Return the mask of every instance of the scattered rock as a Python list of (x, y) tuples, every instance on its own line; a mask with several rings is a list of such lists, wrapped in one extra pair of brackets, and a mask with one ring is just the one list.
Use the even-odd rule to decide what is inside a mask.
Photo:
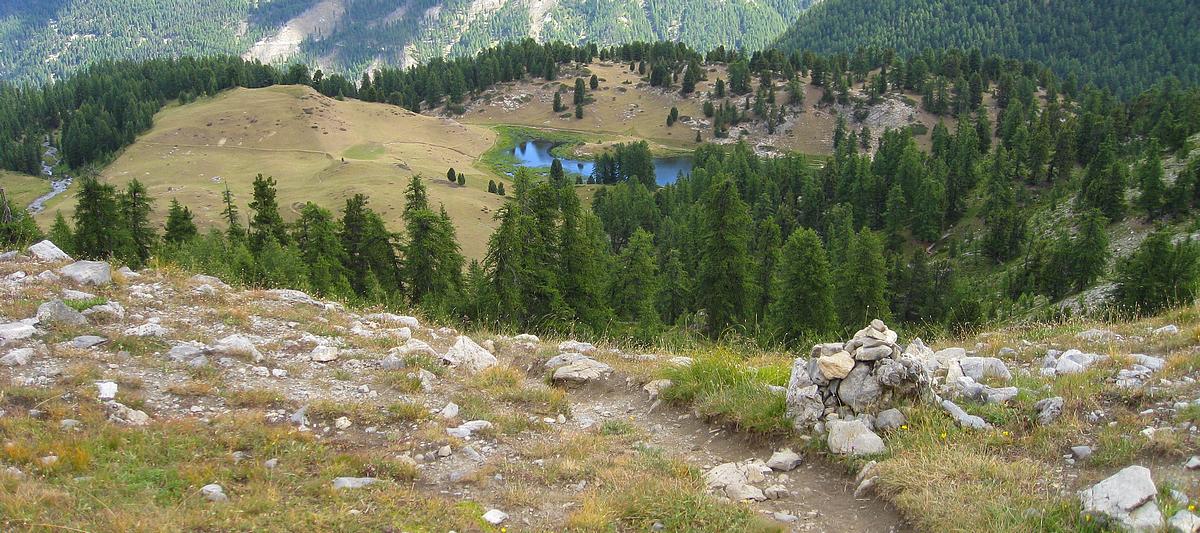
[(791, 492), (783, 485), (772, 485), (762, 491), (765, 497), (769, 500), (777, 500), (789, 497)]
[(445, 419), (452, 419), (458, 416), (460, 408), (457, 404), (453, 402), (449, 402), (443, 409), (439, 411), (438, 415)]
[(794, 469), (800, 465), (802, 461), (802, 457), (790, 449), (785, 448), (777, 451), (770, 457), (766, 463), (768, 467), (774, 470), (786, 472)]
[(467, 439), (471, 437), (474, 432), (485, 430), (492, 428), (492, 423), (484, 420), (474, 420), (463, 423), (454, 428), (447, 428), (446, 431), (448, 435), (458, 438)]
[(1090, 446), (1084, 445), (1080, 445), (1078, 446), (1074, 446), (1070, 448), (1072, 457), (1075, 459), (1080, 460), (1086, 459), (1092, 455), (1093, 450)]
[(506, 513), (497, 509), (491, 509), (483, 514), (482, 518), (491, 525), (499, 525), (506, 521), (510, 516)]
[(101, 261), (78, 261), (59, 269), (59, 273), (77, 283), (82, 285), (103, 286), (111, 283), (111, 268), (108, 263)]
[(1034, 404), (1034, 408), (1038, 411), (1037, 418), (1038, 424), (1043, 426), (1052, 424), (1061, 415), (1065, 400), (1061, 397), (1051, 397), (1039, 401)]
[(0, 358), (0, 366), (6, 366), (10, 367), (23, 366), (29, 363), (35, 353), (34, 349), (30, 348), (21, 348), (9, 351), (6, 355)]
[(558, 346), (559, 352), (571, 352), (583, 354), (589, 354), (593, 352), (597, 349), (593, 344), (589, 343), (572, 340), (562, 342)]
[(201, 488), (200, 492), (202, 496), (209, 501), (216, 503), (228, 501), (228, 498), (223, 491), (223, 487), (218, 484), (208, 484)]
[(1157, 336), (1166, 335), (1177, 335), (1180, 333), (1180, 329), (1174, 324), (1170, 324), (1153, 330), (1152, 334)]
[(378, 481), (376, 478), (370, 477), (338, 477), (333, 480), (333, 489), (359, 489), (373, 484)]
[(349, 428), (352, 426), (352, 422), (345, 416), (341, 416), (335, 420), (334, 427), (339, 430), (344, 430)]
[(837, 420), (829, 420), (826, 425), (829, 433), (828, 438), (828, 444), (831, 452), (840, 455), (849, 455), (853, 456), (877, 454), (886, 452), (886, 447), (881, 438), (870, 430), (862, 420), (855, 419), (847, 421)]
[(128, 336), (141, 337), (165, 337), (170, 334), (170, 330), (156, 322), (149, 322), (144, 324), (124, 330), (124, 334)]
[(860, 361), (841, 382), (838, 388), (838, 396), (842, 402), (858, 413), (865, 412), (878, 403), (882, 395), (882, 389), (879, 383), (872, 374), (872, 365)]
[(104, 343), (108, 340), (104, 337), (93, 335), (84, 335), (76, 337), (70, 341), (70, 345), (74, 348), (79, 349), (88, 349)]
[(1200, 470), (1200, 456), (1191, 456), (1185, 464), (1185, 467), (1190, 470)]
[(573, 384), (582, 384), (591, 381), (605, 378), (614, 371), (610, 366), (606, 364), (587, 357), (584, 357), (554, 370), (552, 377), (552, 381), (557, 382), (565, 382)]
[(644, 384), (643, 389), (649, 396), (650, 401), (658, 398), (663, 391), (673, 385), (672, 381), (668, 379), (657, 379)]
[(73, 259), (52, 242), (48, 240), (43, 240), (30, 246), (27, 250), (33, 257), (41, 261), (68, 261)]
[(905, 415), (899, 410), (895, 408), (891, 408), (881, 412), (876, 416), (874, 425), (877, 431), (888, 432), (897, 430), (907, 423)]
[(26, 339), (33, 336), (37, 331), (33, 325), (23, 322), (14, 322), (10, 323), (0, 324), (0, 344), (2, 344), (13, 341)]
[(742, 463), (724, 463), (713, 468), (703, 475), (707, 486), (712, 491), (725, 496), (735, 501), (747, 500), (764, 501), (768, 498), (763, 492), (752, 484), (766, 480), (765, 476), (770, 470), (767, 466), (756, 460)]
[(990, 425), (980, 417), (966, 413), (963, 409), (953, 402), (945, 398), (941, 403), (942, 408), (961, 426), (966, 428), (978, 430), (991, 429)]
[(1131, 465), (1091, 487), (1078, 493), (1085, 514), (1098, 518), (1109, 520), (1126, 529), (1138, 532), (1159, 531), (1163, 526), (1164, 520), (1156, 501), (1157, 489), (1152, 479), (1150, 470), (1139, 465)]
[(1123, 340), (1121, 336), (1109, 330), (1095, 329), (1091, 329), (1078, 333), (1075, 337), (1086, 342), (1098, 343), (1103, 342), (1111, 342)]
[(963, 374), (977, 381), (982, 381), (990, 378), (1006, 382), (1012, 379), (1011, 374), (1003, 361), (994, 357), (964, 357), (959, 360), (960, 367), (962, 368)]
[(1200, 517), (1185, 509), (1177, 512), (1168, 522), (1168, 529), (1173, 533), (1195, 533), (1200, 532)]
[(87, 319), (79, 312), (68, 306), (61, 300), (56, 299), (44, 303), (39, 306), (36, 315), (40, 323), (53, 326), (82, 326), (87, 324)]
[[(242, 358), (255, 362), (260, 362), (264, 360), (264, 357), (251, 340), (243, 335), (237, 334), (232, 334), (221, 339), (208, 348), (208, 353), (216, 356), (220, 356)], [(168, 352), (169, 357), (171, 352)], [(174, 352), (175, 348), (171, 350)]]
[(118, 402), (110, 401), (105, 404), (109, 414), (108, 420), (118, 423), (131, 426), (143, 426), (149, 424), (150, 418), (145, 412), (130, 408)]
[(379, 364), (382, 369), (387, 370), (398, 370), (406, 368), (407, 364), (402, 358), (389, 354), (380, 360)]
[(458, 336), (455, 343), (441, 358), (444, 363), (450, 366), (476, 372), (481, 371), (498, 363), (495, 356), (466, 336)]
[(414, 338), (410, 338), (402, 345), (393, 349), (389, 354), (401, 357), (413, 355), (426, 355), (434, 357), (438, 357), (437, 353), (430, 345), (423, 341)]
[(337, 360), (339, 356), (339, 351), (337, 347), (329, 346), (316, 346), (310, 353), (310, 358), (313, 362), (326, 363)]
[(113, 382), (95, 382), (98, 390), (98, 400), (105, 401), (114, 399), (118, 391), (118, 384)]

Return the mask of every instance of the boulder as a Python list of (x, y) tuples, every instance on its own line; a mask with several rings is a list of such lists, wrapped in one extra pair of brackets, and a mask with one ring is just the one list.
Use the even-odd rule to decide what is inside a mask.
[(216, 289), (226, 290), (230, 290), (231, 287), (218, 278), (213, 276), (201, 274), (197, 274), (189, 278), (189, 283), (193, 285), (206, 285)]
[(842, 343), (821, 343), (813, 346), (809, 358), (816, 359), (823, 356), (831, 356), (839, 352), (845, 351), (845, 345)]
[(588, 357), (580, 353), (562, 353), (551, 358), (543, 365), (546, 370), (553, 370), (586, 358)]
[(482, 515), (483, 520), (493, 525), (499, 525), (508, 519), (509, 515), (506, 513), (497, 509), (490, 509)]
[(33, 325), (25, 322), (14, 322), (10, 323), (0, 324), (0, 344), (2, 344), (13, 341), (26, 339), (33, 336), (37, 331)]
[(883, 344), (874, 346), (860, 346), (855, 352), (854, 359), (861, 361), (876, 361), (893, 356), (896, 351), (894, 347), (890, 345)]
[(662, 392), (672, 386), (673, 382), (669, 379), (656, 379), (658, 380), (653, 380), (647, 383), (643, 386), (643, 390), (649, 395), (649, 399), (653, 400), (658, 398)]
[(1011, 380), (1012, 376), (1004, 362), (998, 358), (992, 357), (964, 357), (958, 360), (963, 374), (977, 381), (982, 381), (989, 378), (1006, 382)]
[(466, 439), (471, 437), (474, 432), (485, 430), (492, 428), (492, 423), (484, 420), (474, 420), (463, 423), (454, 428), (447, 428), (446, 431), (448, 435), (458, 438)]
[(991, 428), (990, 424), (980, 417), (966, 413), (963, 409), (953, 402), (947, 399), (941, 400), (941, 407), (961, 426), (969, 429), (982, 430)]
[(310, 353), (310, 358), (313, 362), (324, 363), (328, 363), (337, 360), (339, 356), (339, 348), (332, 346), (316, 346)]
[(612, 373), (613, 369), (609, 365), (586, 357), (555, 369), (552, 376), (552, 381), (580, 384), (595, 380), (602, 379)]
[(1200, 517), (1192, 513), (1185, 509), (1177, 512), (1168, 522), (1168, 529), (1173, 533), (1195, 533), (1200, 532)]
[(966, 376), (960, 376), (954, 385), (962, 396), (976, 402), (999, 404), (1006, 403), (1012, 400), (1019, 392), (1018, 387), (1009, 387), (995, 388), (978, 383), (970, 377)]
[(777, 451), (773, 453), (766, 463), (767, 466), (773, 470), (785, 472), (793, 470), (801, 464), (802, 460), (801, 456), (790, 449), (786, 448)]
[(881, 438), (870, 430), (862, 420), (855, 419), (847, 421), (837, 420), (831, 420), (826, 425), (828, 432), (828, 445), (832, 453), (840, 455), (849, 455), (853, 456), (879, 454), (886, 452), (886, 447)]
[(104, 343), (108, 340), (103, 337), (94, 335), (84, 335), (73, 338), (70, 342), (70, 346), (77, 349), (86, 349), (94, 347)]
[[(824, 413), (824, 406), (818, 386), (809, 377), (810, 362), (803, 358), (796, 358), (793, 363), (788, 386), (785, 394), (786, 414), (797, 430), (802, 430), (816, 423)], [(811, 361), (815, 364), (815, 359)]]
[(125, 316), (125, 310), (121, 304), (115, 300), (111, 300), (106, 303), (88, 308), (81, 313), (85, 316), (111, 320), (122, 320)]
[(150, 418), (145, 412), (130, 408), (118, 402), (110, 401), (105, 404), (108, 414), (108, 419), (113, 422), (131, 426), (142, 426), (146, 425), (150, 422)]
[(433, 357), (438, 357), (437, 352), (427, 343), (418, 339), (410, 338), (402, 345), (392, 349), (389, 353), (401, 357), (413, 355), (425, 355)]
[(0, 366), (6, 366), (10, 367), (23, 366), (29, 363), (35, 353), (34, 349), (30, 348), (21, 348), (9, 351), (7, 354), (0, 358)]
[(37, 312), (38, 323), (54, 326), (82, 326), (87, 324), (86, 317), (74, 309), (68, 306), (61, 300), (56, 299), (44, 303), (39, 306)]
[(874, 424), (877, 431), (888, 432), (897, 430), (907, 423), (907, 419), (903, 413), (897, 409), (893, 408), (882, 411), (876, 416)]
[(844, 350), (832, 355), (817, 358), (818, 367), (824, 377), (828, 379), (842, 379), (846, 377), (854, 366), (856, 359)]
[(919, 338), (915, 338), (903, 351), (902, 355), (913, 357), (921, 361), (932, 359), (934, 356), (935, 352), (930, 348)]
[(770, 472), (770, 468), (758, 461), (753, 461), (742, 463), (724, 463), (713, 468), (703, 475), (707, 487), (712, 491), (736, 501), (746, 500), (765, 501), (766, 497), (761, 490), (753, 486), (753, 483), (764, 481), (766, 473)]
[(1078, 333), (1075, 337), (1086, 342), (1098, 343), (1105, 342), (1112, 342), (1122, 340), (1122, 337), (1110, 330), (1098, 329), (1093, 328)]
[(1033, 405), (1037, 412), (1037, 421), (1039, 425), (1047, 425), (1051, 424), (1057, 420), (1061, 414), (1064, 404), (1064, 399), (1061, 397), (1051, 397), (1040, 400)]
[(1180, 329), (1174, 324), (1170, 324), (1153, 330), (1152, 334), (1157, 336), (1166, 335), (1177, 335), (1180, 333)]
[(1085, 514), (1111, 522), (1125, 529), (1137, 532), (1160, 531), (1164, 524), (1164, 519), (1157, 504), (1157, 488), (1152, 479), (1150, 470), (1140, 465), (1131, 465), (1091, 487), (1078, 493)]
[(149, 322), (138, 326), (128, 328), (124, 330), (124, 334), (128, 336), (141, 337), (166, 337), (170, 332), (167, 328), (156, 322)]
[(379, 364), (382, 369), (387, 370), (398, 370), (406, 368), (407, 364), (403, 359), (392, 354), (389, 354), (380, 360)]
[[(245, 336), (238, 334), (232, 334), (221, 339), (212, 345), (208, 347), (207, 351), (211, 354), (218, 356), (242, 358), (248, 359), (254, 362), (260, 362), (264, 360), (264, 357), (251, 340)], [(181, 349), (180, 352), (187, 351), (186, 349)], [(172, 351), (180, 347), (176, 346)], [(172, 352), (168, 352), (169, 357)], [(177, 356), (182, 354), (177, 352)]]
[(108, 263), (101, 261), (77, 261), (59, 269), (59, 273), (79, 284), (84, 285), (101, 286), (111, 284), (111, 268)]
[(204, 345), (198, 342), (192, 341), (184, 341), (174, 346), (167, 352), (166, 356), (171, 360), (177, 362), (184, 362), (192, 360), (203, 355), (208, 348)]
[(870, 364), (859, 362), (841, 382), (838, 388), (838, 396), (842, 402), (858, 413), (863, 413), (876, 404), (882, 396), (882, 389), (879, 383), (872, 374), (872, 368)]
[(931, 375), (920, 359), (905, 354), (896, 359), (885, 359), (877, 362), (874, 371), (875, 378), (882, 385), (896, 389), (902, 393), (909, 393), (926, 386), (931, 382)]
[(223, 492), (223, 487), (218, 484), (208, 484), (201, 488), (200, 493), (204, 498), (211, 502), (218, 503), (227, 501), (228, 499), (227, 495)]
[(459, 336), (454, 344), (441, 358), (444, 363), (451, 366), (477, 372), (497, 364), (498, 362), (495, 356), (466, 336)]
[(43, 240), (30, 246), (27, 250), (33, 257), (41, 261), (69, 261), (73, 259), (52, 242), (48, 240)]

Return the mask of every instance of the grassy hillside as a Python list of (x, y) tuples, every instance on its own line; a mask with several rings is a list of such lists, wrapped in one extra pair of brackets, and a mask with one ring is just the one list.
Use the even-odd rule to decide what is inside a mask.
[[(201, 225), (215, 224), (220, 218), (221, 196), (227, 184), (244, 210), (249, 199), (251, 182), (257, 173), (276, 177), (285, 218), (293, 217), (306, 200), (340, 212), (346, 198), (358, 193), (369, 194), (373, 208), (384, 216), (390, 227), (401, 228), (402, 196), (410, 175), (425, 175), (433, 204), (443, 203), (456, 224), (460, 242), (467, 257), (480, 257), (493, 228), (492, 213), (503, 200), (487, 192), (487, 177), (473, 166), (481, 154), (492, 145), (496, 135), (489, 129), (413, 114), (394, 106), (325, 98), (306, 87), (284, 86), (262, 89), (237, 89), (193, 104), (168, 108), (156, 116), (155, 127), (122, 153), (101, 175), (119, 185), (137, 177), (158, 201), (157, 216), (163, 217), (171, 197), (190, 207)], [(47, 228), (56, 209), (69, 216), (75, 203), (70, 192), (53, 200), (38, 221)], [(467, 174), (466, 187), (451, 185), (443, 178), (449, 166)]]
[(1187, 0), (1147, 2), (1132, 0), (1097, 2), (1092, 0), (1042, 1), (1038, 0), (970, 1), (931, 0), (827, 0), (800, 16), (793, 27), (778, 40), (783, 48), (831, 52), (851, 52), (860, 47), (888, 47), (903, 55), (944, 48), (980, 49), (984, 55), (995, 54), (1007, 57), (1036, 60), (1048, 65), (1064, 78), (1073, 73), (1082, 83), (1093, 82), (1125, 95), (1147, 88), (1164, 76), (1173, 75), (1186, 82), (1200, 82), (1200, 32), (1195, 1)]
[(6, 171), (0, 171), (0, 188), (4, 189), (7, 198), (16, 205), (24, 207), (37, 198), (51, 190), (50, 182), (44, 178), (18, 173)]

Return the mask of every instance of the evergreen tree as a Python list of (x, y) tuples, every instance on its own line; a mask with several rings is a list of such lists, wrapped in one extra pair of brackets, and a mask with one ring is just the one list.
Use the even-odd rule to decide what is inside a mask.
[(447, 175), (447, 180), (454, 184), (457, 180), (457, 173), (453, 167), (450, 167), (447, 172), (446, 177)]
[(1122, 220), (1125, 210), (1125, 167), (1117, 158), (1114, 138), (1109, 136), (1089, 163), (1081, 185), (1080, 199), (1085, 207), (1098, 209), (1112, 222)]
[(662, 319), (669, 324), (674, 324), (690, 307), (692, 301), (691, 296), (691, 279), (683, 264), (679, 250), (673, 248), (668, 252), (666, 260), (660, 270), (660, 275), (658, 307)]
[(590, 89), (594, 91), (599, 88), (599, 81), (597, 75), (593, 74), (590, 78), (589, 85)]
[(338, 237), (345, 252), (345, 261), (351, 287), (358, 296), (371, 301), (385, 301), (391, 293), (402, 289), (403, 285), (392, 234), (386, 230), (381, 218), (367, 207), (368, 200), (365, 195), (357, 194), (347, 200)]
[(571, 307), (577, 320), (598, 331), (611, 314), (604, 292), (608, 285), (609, 260), (608, 243), (599, 219), (592, 213), (581, 209), (579, 197), (572, 191), (563, 191), (562, 206), (562, 222), (559, 234), (558, 246), (560, 258), (558, 277), (562, 287), (562, 297), (566, 304)]
[(157, 235), (149, 220), (152, 209), (152, 202), (144, 185), (135, 179), (128, 183), (124, 192), (121, 196), (119, 203), (122, 219), (129, 236), (131, 248), (124, 259), (133, 267), (140, 268), (146, 264), (157, 239)]
[(497, 194), (497, 185), (495, 181), (496, 180), (489, 180), (488, 191), (488, 192), (493, 194)]
[(583, 105), (579, 104), (575, 106), (575, 118), (578, 119), (582, 119), (584, 115), (583, 110)]
[(772, 282), (779, 264), (781, 241), (781, 231), (773, 216), (768, 217), (757, 222), (754, 230), (751, 247), (752, 253), (752, 273), (748, 311), (757, 323), (766, 323), (769, 307), (772, 296)]
[(562, 102), (561, 94), (557, 92), (554, 93), (552, 108), (555, 113), (562, 112), (565, 108)]
[(353, 295), (346, 266), (347, 258), (338, 234), (338, 227), (331, 212), (308, 201), (301, 210), (293, 232), (293, 240), (303, 261), (307, 266), (308, 286), (318, 294), (325, 296), (349, 296)]
[(1014, 257), (1019, 253), (1021, 244), (1024, 238), (1025, 226), (1024, 220), (1017, 206), (1012, 183), (1014, 170), (1007, 151), (1001, 147), (993, 157), (987, 189), (987, 195), (983, 210), (987, 230), (981, 244), (984, 255), (997, 262), (1003, 262)]
[(557, 158), (553, 158), (550, 168), (550, 183), (556, 187), (561, 187), (567, 184), (565, 178), (565, 173), (561, 161)]
[(193, 215), (188, 207), (183, 206), (173, 197), (168, 210), (165, 226), (164, 241), (170, 244), (180, 244), (188, 242), (197, 237), (198, 231), (193, 219)]
[(1076, 239), (1072, 246), (1070, 264), (1074, 266), (1069, 270), (1072, 274), (1072, 285), (1075, 291), (1082, 291), (1103, 275), (1110, 255), (1109, 250), (1109, 237), (1106, 229), (1108, 222), (1098, 210), (1092, 209), (1083, 215)]
[(1172, 244), (1172, 235), (1167, 229), (1159, 229), (1147, 237), (1139, 246), (1118, 268), (1116, 299), (1124, 308), (1139, 314), (1148, 315), (1173, 306), (1188, 304), (1195, 300), (1200, 279), (1200, 246), (1188, 239)]
[(701, 263), (699, 267), (697, 283), (697, 304), (706, 311), (708, 316), (707, 333), (716, 337), (741, 321), (746, 309), (746, 291), (749, 266), (748, 245), (751, 220), (746, 205), (739, 196), (737, 185), (730, 178), (726, 177), (710, 186), (703, 199), (702, 224), (699, 237)]
[(839, 313), (844, 327), (855, 328), (866, 324), (876, 318), (887, 320), (890, 316), (887, 295), (887, 267), (883, 255), (883, 245), (881, 239), (874, 233), (864, 227), (854, 238), (848, 251), (848, 263), (838, 266), (847, 271), (849, 281), (846, 285), (846, 292), (838, 294), (838, 302), (841, 308)]
[(235, 242), (241, 242), (245, 237), (245, 232), (241, 225), (239, 213), (237, 206), (233, 201), (233, 195), (227, 185), (222, 195), (223, 205), (222, 216), (227, 225), (227, 236), (230, 241)]
[(1157, 144), (1152, 142), (1144, 161), (1138, 166), (1136, 178), (1140, 188), (1140, 193), (1137, 199), (1138, 207), (1146, 213), (1148, 219), (1152, 220), (1162, 215), (1166, 200), (1166, 187), (1163, 180), (1164, 172), (1159, 154), (1160, 150)]
[(76, 195), (77, 203), (73, 218), (75, 229), (75, 252), (84, 258), (107, 259), (130, 249), (130, 237), (120, 213), (116, 190), (112, 185), (100, 182), (95, 177), (85, 176), (80, 181), (80, 185)]
[(658, 276), (653, 249), (653, 236), (639, 227), (615, 260), (613, 281), (610, 291), (610, 301), (613, 309), (619, 318), (638, 323), (642, 331), (653, 331), (657, 326), (659, 317), (655, 307), (658, 289)]
[(54, 223), (52, 225), (47, 238), (67, 254), (71, 255), (75, 254), (74, 247), (74, 237), (72, 229), (61, 213), (56, 211)]
[(812, 229), (800, 228), (793, 232), (784, 245), (780, 253), (780, 265), (773, 279), (770, 309), (770, 321), (777, 335), (786, 342), (834, 332), (837, 322), (837, 315), (833, 300), (833, 285), (830, 265), (819, 237)]
[(466, 178), (465, 174), (461, 173), (459, 173), (457, 177), (457, 182), (458, 186), (463, 187), (466, 185)]
[(576, 78), (574, 88), (573, 104), (574, 104), (578, 107), (585, 103), (586, 97), (584, 83), (582, 78)]
[(273, 177), (265, 177), (259, 173), (253, 183), (253, 199), (249, 205), (250, 209), (254, 211), (249, 224), (250, 244), (251, 251), (256, 253), (262, 250), (266, 240), (274, 240), (282, 246), (288, 243), (286, 228), (280, 214), (276, 197), (276, 182)]

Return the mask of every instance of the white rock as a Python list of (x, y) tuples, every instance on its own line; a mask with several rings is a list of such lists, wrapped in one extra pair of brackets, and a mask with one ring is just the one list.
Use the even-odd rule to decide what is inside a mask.
[(658, 398), (664, 390), (665, 390), (674, 384), (670, 379), (656, 379), (658, 380), (653, 380), (647, 383), (643, 386), (643, 390), (649, 395), (649, 399), (653, 400)]
[(499, 525), (506, 521), (510, 516), (506, 513), (497, 509), (491, 509), (483, 514), (482, 518), (487, 522), (493, 525)]
[(339, 352), (338, 348), (331, 346), (316, 346), (310, 353), (310, 359), (315, 362), (326, 363), (338, 360)]
[(113, 382), (104, 382), (95, 382), (98, 390), (98, 400), (105, 401), (114, 399), (118, 391), (118, 384)]
[(829, 420), (826, 425), (828, 432), (828, 444), (831, 451), (836, 454), (853, 456), (877, 454), (886, 452), (886, 447), (881, 438), (870, 430), (861, 420), (856, 419), (851, 421)]
[(150, 418), (145, 412), (130, 408), (118, 402), (110, 401), (105, 404), (106, 408), (109, 412), (108, 420), (118, 423), (133, 426), (143, 426), (149, 424)]
[(995, 379), (1006, 382), (1012, 379), (1011, 374), (1003, 361), (994, 357), (963, 357), (959, 361), (963, 374), (977, 381), (981, 381), (988, 378)]
[(608, 365), (590, 358), (586, 357), (560, 367), (555, 370), (552, 376), (552, 380), (556, 382), (566, 382), (576, 384), (580, 384), (605, 378), (612, 373), (613, 369)]
[(103, 286), (111, 283), (111, 268), (108, 263), (101, 261), (77, 261), (59, 269), (59, 273), (77, 283), (84, 285)]
[(393, 349), (388, 353), (401, 357), (412, 355), (426, 355), (434, 357), (438, 357), (437, 352), (427, 343), (418, 339), (410, 338), (402, 345)]
[(553, 370), (580, 360), (587, 359), (588, 357), (580, 353), (574, 352), (564, 352), (551, 358), (543, 365), (546, 370)]
[(27, 339), (37, 333), (37, 329), (31, 324), (20, 322), (14, 322), (10, 323), (0, 324), (0, 345), (12, 341)]
[(1179, 327), (1174, 324), (1170, 324), (1153, 330), (1153, 335), (1176, 335), (1180, 333)]
[(1150, 469), (1137, 465), (1131, 465), (1091, 487), (1078, 493), (1085, 514), (1113, 521), (1127, 529), (1138, 532), (1159, 531), (1163, 526), (1164, 520), (1156, 501), (1157, 489), (1152, 479)]
[(338, 477), (333, 480), (333, 488), (338, 489), (355, 489), (362, 488), (377, 482), (377, 478), (365, 477)]
[(48, 240), (43, 240), (30, 246), (27, 250), (32, 256), (41, 261), (66, 261), (73, 259), (52, 242)]
[(801, 464), (802, 460), (801, 456), (790, 449), (785, 448), (774, 452), (767, 462), (767, 466), (774, 470), (786, 472), (794, 469)]
[(138, 326), (128, 328), (124, 330), (124, 334), (128, 336), (143, 337), (164, 337), (170, 334), (170, 330), (158, 323), (154, 322), (149, 322)]
[(448, 402), (438, 414), (445, 419), (452, 419), (458, 416), (460, 408), (457, 404), (453, 402)]
[(492, 428), (491, 422), (483, 420), (474, 420), (462, 424), (454, 428), (446, 428), (447, 434), (454, 437), (466, 439), (471, 437), (474, 432)]
[(205, 498), (211, 502), (224, 502), (228, 500), (228, 498), (223, 491), (223, 487), (217, 484), (208, 484), (201, 488), (200, 492)]
[(1110, 342), (1122, 340), (1121, 336), (1109, 330), (1095, 329), (1089, 329), (1076, 334), (1075, 338), (1088, 342), (1098, 343), (1101, 342)]
[(847, 351), (841, 351), (833, 355), (827, 356), (822, 356), (817, 359), (818, 368), (826, 379), (842, 379), (846, 377), (854, 367), (855, 359)]
[(7, 367), (23, 366), (29, 363), (35, 352), (33, 348), (21, 348), (19, 349), (11, 350), (4, 356), (0, 358), (0, 366), (9, 366)]
[(1200, 517), (1184, 509), (1177, 512), (1168, 522), (1168, 529), (1173, 533), (1195, 533), (1200, 532)]
[(334, 424), (336, 429), (343, 430), (347, 429), (352, 426), (352, 423), (347, 417), (343, 416), (336, 419)]
[(221, 339), (208, 348), (209, 352), (214, 355), (221, 356), (243, 358), (249, 359), (255, 362), (260, 362), (264, 360), (264, 357), (250, 339), (240, 334), (232, 334)]
[(541, 342), (540, 338), (538, 336), (531, 334), (520, 334), (513, 337), (513, 341), (516, 342), (528, 343), (537, 344)]
[(498, 362), (495, 356), (466, 336), (459, 336), (454, 344), (442, 357), (442, 361), (451, 366), (477, 372), (497, 364)]
[(572, 340), (568, 340), (559, 344), (558, 349), (561, 352), (572, 352), (584, 354), (588, 354), (595, 351), (596, 348), (593, 344), (589, 343)]

